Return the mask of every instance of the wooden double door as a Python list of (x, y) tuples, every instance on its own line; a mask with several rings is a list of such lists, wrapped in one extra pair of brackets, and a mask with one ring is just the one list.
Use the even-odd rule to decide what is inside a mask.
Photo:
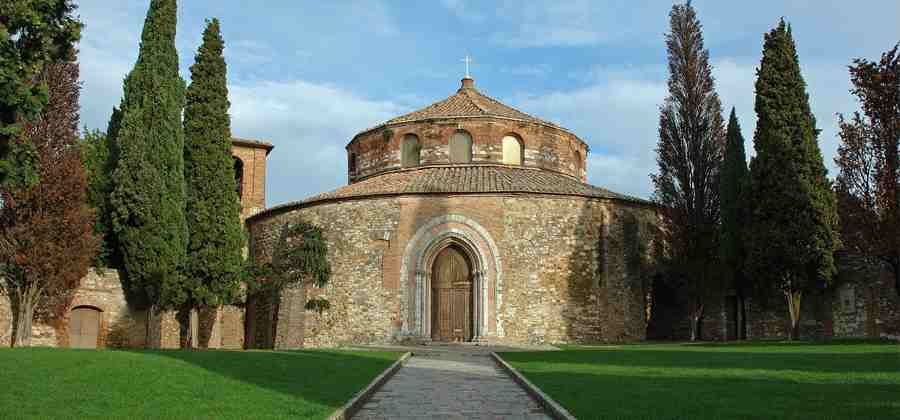
[(433, 341), (448, 342), (459, 342), (471, 340), (473, 331), (473, 282), (470, 263), (462, 250), (455, 246), (451, 245), (440, 252), (434, 263), (432, 273), (432, 319), (431, 332)]
[(69, 332), (69, 344), (70, 348), (83, 349), (96, 349), (98, 343), (100, 324), (100, 311), (93, 308), (85, 307), (79, 307), (72, 310), (68, 326)]

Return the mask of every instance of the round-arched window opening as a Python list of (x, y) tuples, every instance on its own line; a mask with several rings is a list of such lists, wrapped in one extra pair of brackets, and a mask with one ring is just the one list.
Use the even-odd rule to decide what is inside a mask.
[(84, 349), (96, 349), (98, 346), (100, 331), (101, 311), (94, 307), (84, 306), (80, 306), (73, 309), (70, 314), (68, 327), (69, 333), (69, 345), (71, 348)]
[(241, 159), (233, 155), (234, 163), (234, 172), (235, 186), (236, 190), (239, 200), (242, 200), (243, 196), (242, 197), (244, 178), (244, 165)]
[(522, 165), (523, 161), (523, 152), (524, 148), (521, 140), (515, 136), (507, 135), (502, 140), (502, 153), (503, 151), (502, 163), (509, 165)]
[(406, 134), (403, 138), (401, 146), (401, 164), (403, 168), (410, 167), (419, 166), (421, 162), (421, 146), (418, 137), (413, 134)]
[(450, 163), (470, 163), (472, 160), (472, 137), (466, 131), (459, 131), (452, 135), (449, 142), (450, 154)]

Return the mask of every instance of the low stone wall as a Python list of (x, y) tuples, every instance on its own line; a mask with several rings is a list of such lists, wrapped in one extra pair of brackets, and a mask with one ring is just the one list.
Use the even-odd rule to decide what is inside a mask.
[[(32, 345), (44, 347), (69, 347), (69, 318), (72, 310), (83, 306), (98, 310), (100, 317), (98, 348), (180, 348), (180, 327), (174, 312), (168, 311), (154, 316), (152, 322), (147, 322), (148, 311), (129, 306), (118, 271), (110, 269), (91, 269), (74, 291), (71, 303), (62, 318), (47, 323), (34, 322), (32, 332)], [(207, 331), (209, 348), (241, 349), (244, 342), (244, 308), (235, 306), (226, 306), (205, 312), (201, 317), (201, 331)], [(10, 346), (13, 327), (13, 313), (8, 297), (0, 295), (0, 346)], [(151, 330), (149, 344), (147, 340), (147, 327)]]
[[(146, 321), (142, 312), (130, 308), (123, 292), (118, 272), (110, 269), (91, 269), (74, 292), (69, 309), (62, 318), (51, 323), (34, 322), (32, 333), (32, 346), (61, 347), (68, 347), (68, 318), (72, 309), (83, 307), (93, 308), (100, 311), (100, 324), (98, 344), (101, 347), (144, 347)], [(9, 346), (13, 322), (12, 311), (8, 297), (0, 295), (0, 328), (4, 332), (0, 336), (0, 345)]]
[[(838, 274), (833, 287), (804, 295), (801, 302), (800, 339), (857, 338), (879, 338), (900, 339), (900, 297), (895, 290), (893, 278), (887, 267), (874, 262), (842, 255), (837, 260)], [(790, 329), (790, 321), (785, 296), (773, 293), (764, 300), (753, 298), (746, 299), (746, 326), (748, 339), (787, 339)], [(651, 329), (651, 339), (687, 340), (690, 333), (684, 291), (675, 290), (656, 309), (655, 330)], [(726, 302), (734, 297), (723, 291), (721, 297), (707, 304), (703, 325), (702, 339), (716, 341), (735, 338), (736, 318), (735, 309)]]

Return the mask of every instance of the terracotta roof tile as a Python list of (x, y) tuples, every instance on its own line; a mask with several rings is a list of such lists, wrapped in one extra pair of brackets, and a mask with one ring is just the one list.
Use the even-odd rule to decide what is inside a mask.
[(646, 200), (621, 194), (580, 182), (568, 176), (544, 170), (533, 168), (496, 165), (468, 165), (464, 166), (435, 166), (391, 172), (372, 177), (350, 185), (297, 202), (277, 206), (266, 210), (263, 214), (282, 209), (306, 205), (321, 201), (402, 194), (459, 193), (528, 193), (578, 196), (621, 200), (644, 204), (651, 204)]
[(443, 100), (416, 111), (394, 118), (386, 122), (384, 125), (430, 119), (441, 118), (475, 117), (490, 116), (508, 118), (536, 122), (543, 124), (555, 126), (554, 124), (544, 121), (510, 107), (488, 96), (483, 94), (473, 87), (465, 87), (459, 89), (457, 93)]

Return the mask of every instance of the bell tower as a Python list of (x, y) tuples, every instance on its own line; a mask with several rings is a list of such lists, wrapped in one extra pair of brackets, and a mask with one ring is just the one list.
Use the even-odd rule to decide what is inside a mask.
[(271, 143), (255, 140), (236, 138), (232, 138), (232, 156), (234, 160), (234, 175), (237, 182), (237, 190), (241, 205), (240, 217), (242, 222), (251, 216), (265, 209), (267, 157), (274, 147)]

